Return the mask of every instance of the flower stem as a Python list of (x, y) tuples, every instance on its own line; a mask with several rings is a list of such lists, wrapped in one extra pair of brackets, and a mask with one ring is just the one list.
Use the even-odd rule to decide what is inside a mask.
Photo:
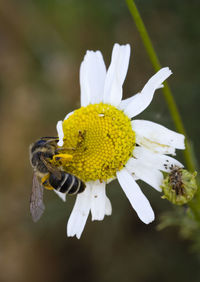
[[(191, 145), (187, 137), (186, 133), (181, 117), (169, 86), (165, 81), (163, 90), (164, 96), (166, 101), (171, 115), (176, 129), (186, 137), (184, 155), (185, 162), (188, 170), (192, 172), (196, 170), (195, 167), (195, 162), (193, 158), (193, 154), (192, 150)], [(151, 40), (149, 36), (146, 28), (138, 10), (135, 4), (134, 0), (126, 0), (127, 5), (142, 39), (143, 43), (145, 47), (151, 62), (156, 72), (157, 71), (161, 69), (161, 65), (158, 58), (154, 48)], [(199, 208), (197, 204), (191, 203), (190, 206), (194, 213), (195, 214), (199, 214), (199, 222), (200, 220), (200, 213)], [(197, 195), (196, 200), (200, 199), (200, 195)], [(198, 194), (200, 193), (198, 189)], [(198, 203), (200, 202), (199, 200)], [(198, 208), (198, 213), (197, 211)]]

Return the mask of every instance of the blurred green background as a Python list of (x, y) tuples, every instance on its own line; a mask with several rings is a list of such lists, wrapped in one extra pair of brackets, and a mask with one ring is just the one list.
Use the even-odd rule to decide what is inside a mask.
[[(139, 183), (143, 190), (150, 200), (156, 214), (156, 221), (148, 226), (140, 222), (121, 189), (117, 181), (108, 186), (107, 193), (112, 202), (113, 214), (102, 222), (91, 222), (90, 217), (80, 240), (66, 237), (66, 223), (72, 209), (75, 198), (68, 198), (65, 204), (52, 192), (46, 190), (44, 196), (46, 211), (37, 225), (32, 222), (29, 211), (29, 201), (32, 179), (32, 171), (29, 161), (29, 144), (42, 136), (56, 135), (56, 123), (70, 111), (79, 107), (79, 66), (87, 49), (102, 51), (107, 66), (109, 65), (112, 47), (115, 42), (123, 44), (130, 43), (132, 52), (129, 70), (124, 86), (124, 97), (128, 97), (139, 91), (154, 72), (145, 51), (135, 25), (123, 0), (75, 0), (0, 0), (0, 122), (1, 141), (0, 152), (1, 181), (0, 204), (0, 282), (69, 281), (105, 282), (109, 281), (158, 282), (200, 281), (200, 271), (198, 255), (192, 253), (190, 242), (180, 238), (178, 228), (170, 228), (159, 232), (155, 229), (159, 221), (159, 217), (164, 211), (172, 209), (172, 205), (166, 201), (161, 199), (161, 195), (143, 183)], [(169, 66), (174, 74), (168, 79), (184, 121), (186, 129), (193, 143), (196, 156), (200, 154), (199, 133), (199, 106), (200, 24), (199, 15), (200, 5), (198, 0), (165, 0), (137, 0), (137, 4), (149, 31), (163, 66)], [(154, 121), (174, 129), (172, 122), (161, 91), (159, 90), (149, 108), (138, 117)]]

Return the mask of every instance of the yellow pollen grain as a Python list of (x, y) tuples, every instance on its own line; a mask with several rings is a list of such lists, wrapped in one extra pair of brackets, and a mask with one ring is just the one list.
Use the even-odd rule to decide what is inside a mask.
[(105, 181), (116, 176), (117, 171), (121, 170), (131, 156), (135, 145), (135, 134), (132, 128), (130, 119), (120, 110), (110, 105), (101, 103), (99, 104), (88, 105), (87, 107), (82, 107), (74, 112), (68, 119), (63, 121), (64, 142), (63, 149), (67, 154), (71, 154), (73, 157), (64, 168), (67, 172), (75, 175), (85, 182), (95, 180)]

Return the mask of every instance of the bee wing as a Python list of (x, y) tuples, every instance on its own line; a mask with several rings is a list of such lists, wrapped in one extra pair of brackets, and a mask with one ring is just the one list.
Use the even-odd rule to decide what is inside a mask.
[(36, 222), (39, 220), (44, 211), (45, 207), (43, 201), (43, 192), (44, 188), (43, 187), (39, 181), (39, 180), (36, 174), (34, 174), (33, 177), (32, 191), (30, 201), (30, 210), (32, 217), (33, 221)]

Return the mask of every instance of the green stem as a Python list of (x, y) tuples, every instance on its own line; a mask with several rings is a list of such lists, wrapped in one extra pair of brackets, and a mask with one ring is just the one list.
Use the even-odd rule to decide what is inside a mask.
[[(186, 147), (184, 151), (184, 157), (186, 165), (189, 171), (195, 171), (195, 163), (193, 159), (192, 149), (189, 141), (187, 137), (186, 133), (181, 117), (169, 86), (165, 81), (163, 90), (164, 96), (166, 101), (171, 115), (176, 129), (186, 137), (185, 145)], [(161, 69), (161, 65), (157, 56), (154, 48), (143, 21), (137, 8), (134, 2), (134, 0), (126, 0), (127, 5), (139, 32), (147, 52), (155, 71), (157, 71)], [(200, 222), (200, 212), (197, 204), (191, 202), (190, 206), (193, 211), (195, 215), (199, 214), (198, 217)], [(199, 194), (197, 198), (195, 199), (200, 198)]]

